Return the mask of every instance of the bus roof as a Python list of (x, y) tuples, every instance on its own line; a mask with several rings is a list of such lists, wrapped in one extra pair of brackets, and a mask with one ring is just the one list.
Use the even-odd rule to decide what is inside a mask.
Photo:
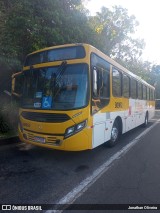
[(140, 77), (136, 75), (118, 63), (102, 52), (93, 46), (89, 44), (83, 43), (75, 43), (71, 44), (67, 44), (54, 46), (44, 48), (33, 52), (27, 55), (28, 56), (32, 55), (33, 54), (41, 52), (50, 50), (55, 49), (67, 47), (78, 46), (83, 46), (88, 48), (90, 52), (94, 52), (96, 53), (109, 62), (111, 65), (116, 67), (130, 76), (141, 82), (145, 84), (153, 89), (155, 89), (154, 87), (145, 81)]

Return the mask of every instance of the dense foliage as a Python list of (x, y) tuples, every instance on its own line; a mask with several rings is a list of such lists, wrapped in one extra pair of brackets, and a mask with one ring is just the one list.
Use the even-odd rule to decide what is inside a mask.
[[(138, 74), (150, 83), (155, 84), (155, 82), (160, 83), (160, 81), (157, 81), (159, 74), (155, 73), (155, 67), (157, 66), (149, 62), (145, 62), (140, 59), (145, 45), (144, 40), (134, 39), (131, 36), (135, 31), (138, 24), (134, 16), (129, 16), (127, 9), (121, 7), (115, 6), (111, 9), (103, 7), (95, 16), (90, 16), (88, 11), (84, 8), (83, 0), (13, 0), (0, 0), (0, 67), (0, 92), (5, 89), (9, 90), (9, 78), (12, 73), (20, 70), (26, 55), (31, 52), (44, 47), (68, 43), (88, 43), (93, 45), (116, 60), (136, 74)], [(159, 98), (159, 93), (157, 93)]]

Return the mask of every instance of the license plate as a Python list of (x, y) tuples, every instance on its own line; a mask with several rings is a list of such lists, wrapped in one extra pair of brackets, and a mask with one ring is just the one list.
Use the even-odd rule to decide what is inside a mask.
[(45, 138), (35, 136), (34, 139), (35, 142), (45, 143)]

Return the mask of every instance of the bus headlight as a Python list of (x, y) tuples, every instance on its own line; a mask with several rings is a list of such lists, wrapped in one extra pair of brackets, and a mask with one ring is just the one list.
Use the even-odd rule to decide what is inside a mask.
[(84, 121), (73, 126), (66, 129), (65, 134), (64, 138), (65, 137), (66, 138), (72, 136), (74, 134), (75, 134), (85, 128), (87, 123), (87, 120)]
[(74, 132), (75, 126), (68, 128), (65, 133), (65, 137), (66, 135), (67, 137), (73, 134)]

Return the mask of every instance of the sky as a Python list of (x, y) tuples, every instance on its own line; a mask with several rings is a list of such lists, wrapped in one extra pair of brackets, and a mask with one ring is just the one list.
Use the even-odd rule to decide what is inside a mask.
[(128, 14), (130, 15), (134, 15), (139, 23), (139, 25), (136, 29), (136, 33), (134, 37), (142, 39), (144, 39), (146, 46), (143, 52), (143, 53), (142, 57), (144, 61), (146, 60), (151, 62), (155, 64), (160, 64), (160, 0), (133, 0), (90, 0), (85, 6), (86, 8), (90, 10), (91, 15), (93, 15), (98, 11), (100, 11), (101, 7), (104, 6), (110, 8), (115, 5), (128, 9)]

